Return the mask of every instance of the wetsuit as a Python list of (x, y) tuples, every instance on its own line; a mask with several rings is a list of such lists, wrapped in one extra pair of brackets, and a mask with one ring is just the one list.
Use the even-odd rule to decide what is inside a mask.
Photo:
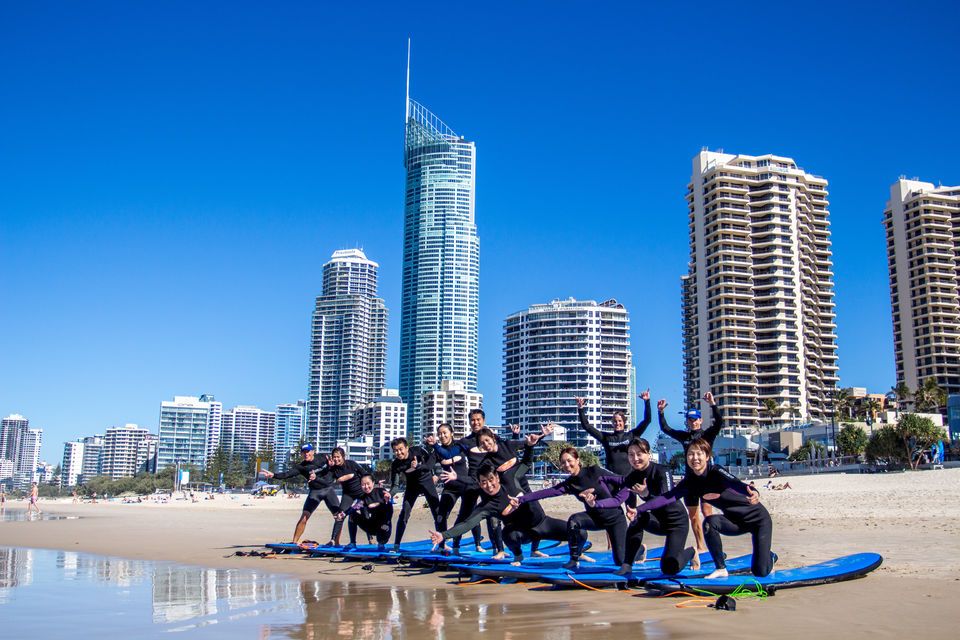
[[(340, 512), (340, 503), (335, 493), (336, 485), (336, 479), (326, 461), (317, 456), (313, 461), (309, 462), (302, 461), (294, 464), (286, 471), (274, 474), (272, 478), (276, 480), (284, 480), (300, 476), (308, 480), (308, 493), (303, 506), (303, 512), (312, 514), (321, 503), (325, 503), (331, 514), (335, 515)], [(315, 479), (310, 482), (309, 478), (311, 473), (315, 473)]]
[[(670, 428), (662, 411), (658, 412), (658, 419), (660, 428), (663, 433), (676, 440), (682, 445), (685, 456), (690, 443), (697, 439), (704, 439), (712, 445), (722, 429), (723, 419), (717, 404), (710, 405), (712, 416), (711, 424), (707, 429), (687, 430), (678, 430)], [(695, 507), (700, 505), (697, 497), (690, 496), (684, 499), (686, 507)]]
[[(370, 474), (369, 470), (352, 460), (345, 460), (341, 466), (330, 467), (330, 471), (334, 479), (347, 475), (352, 474), (352, 478), (341, 483), (341, 495), (338, 508), (340, 512), (344, 512), (354, 501), (364, 495), (359, 481), (363, 475)], [(343, 525), (343, 520), (336, 520), (334, 524), (331, 539), (335, 541), (339, 541)]]
[[(401, 511), (396, 525), (395, 546), (400, 545), (408, 521), (418, 497), (422, 494), (426, 499), (438, 531), (446, 525), (439, 519), (439, 496), (433, 480), (434, 465), (436, 461), (435, 452), (419, 446), (409, 447), (407, 459), (394, 459), (391, 464), (390, 483), (390, 492), (392, 496), (400, 491), (401, 478), (405, 480), (404, 496)], [(412, 466), (413, 460), (417, 461), (417, 467)]]
[[(771, 553), (772, 531), (772, 519), (763, 504), (751, 505), (748, 500), (748, 486), (722, 467), (708, 463), (708, 470), (701, 476), (691, 472), (675, 487), (661, 496), (655, 497), (638, 507), (638, 512), (660, 509), (681, 498), (693, 497), (704, 501), (722, 510), (723, 514), (714, 514), (706, 518), (703, 525), (704, 536), (713, 561), (718, 569), (725, 568), (725, 557), (723, 552), (721, 534), (734, 536), (748, 533), (752, 536), (753, 552), (751, 566), (753, 575), (763, 577), (772, 572), (773, 562)], [(705, 494), (719, 494), (718, 498), (704, 499)]]
[[(457, 475), (457, 479), (444, 483), (440, 499), (440, 504), (438, 516), (443, 523), (443, 529), (437, 529), (442, 532), (447, 526), (448, 519), (456, 503), (470, 487), (470, 479), (466, 452), (456, 442), (452, 442), (448, 448), (438, 443), (434, 446), (439, 460), (449, 460), (454, 461), (449, 465), (441, 465), (444, 471), (454, 471)], [(456, 519), (455, 524), (462, 522), (467, 516), (461, 501), (461, 508)], [(454, 538), (454, 548), (459, 547), (460, 535)], [(476, 535), (479, 536), (479, 527)]]
[(627, 525), (623, 512), (619, 507), (609, 508), (590, 507), (579, 494), (588, 489), (593, 489), (597, 500), (613, 497), (606, 485), (599, 480), (604, 476), (615, 475), (600, 466), (581, 467), (580, 473), (571, 476), (555, 486), (526, 494), (520, 497), (521, 504), (566, 494), (574, 496), (586, 505), (586, 511), (571, 515), (567, 522), (568, 542), (572, 561), (577, 562), (582, 552), (581, 534), (582, 530), (605, 530), (610, 536), (614, 563), (622, 566), (624, 562), (625, 544)]
[[(478, 441), (475, 433), (471, 433), (460, 440), (457, 443), (466, 454), (468, 465), (469, 486), (461, 496), (461, 506), (457, 521), (469, 517), (476, 505), (481, 493), (477, 480), (479, 468), (486, 456), (486, 452), (478, 452), (473, 450), (478, 447)], [(490, 517), (486, 519), (488, 535), (494, 548), (498, 552), (503, 550), (502, 527), (498, 519)], [(474, 540), (479, 544), (482, 535), (478, 524), (473, 530)], [(498, 437), (498, 444), (502, 442)]]
[(600, 443), (605, 453), (605, 466), (616, 474), (625, 475), (629, 473), (631, 469), (627, 454), (628, 445), (632, 439), (641, 437), (644, 432), (651, 422), (651, 404), (648, 398), (644, 403), (644, 417), (637, 427), (631, 430), (605, 432), (595, 428), (590, 424), (586, 414), (586, 410), (582, 407), (577, 410), (581, 426), (584, 431)]
[(369, 536), (375, 536), (379, 545), (384, 545), (388, 542), (392, 528), (391, 523), (393, 512), (392, 500), (385, 496), (382, 489), (376, 488), (369, 494), (365, 493), (348, 508), (347, 513), (349, 518), (348, 529), (351, 544), (356, 544), (357, 528), (361, 529)]
[[(625, 564), (633, 564), (641, 548), (645, 531), (666, 537), (660, 563), (661, 571), (670, 576), (680, 572), (694, 556), (694, 550), (685, 545), (689, 529), (689, 516), (679, 502), (674, 501), (658, 509), (639, 513), (634, 521), (628, 525), (625, 556)], [(668, 468), (651, 462), (644, 470), (632, 470), (627, 476), (605, 477), (601, 479), (615, 495), (611, 498), (596, 501), (596, 507), (616, 507), (625, 501), (632, 507), (636, 506), (637, 494), (629, 489), (635, 484), (646, 484), (649, 493), (643, 500), (648, 500), (667, 493), (675, 487)]]

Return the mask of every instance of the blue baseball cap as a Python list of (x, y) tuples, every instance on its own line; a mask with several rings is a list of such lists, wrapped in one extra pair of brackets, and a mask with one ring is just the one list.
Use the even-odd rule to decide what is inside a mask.
[(315, 450), (314, 449), (314, 448), (311, 444), (307, 443), (309, 444), (304, 444), (301, 448), (301, 452), (304, 453)]
[(701, 411), (698, 409), (691, 409), (685, 412), (685, 419), (694, 420), (701, 419)]

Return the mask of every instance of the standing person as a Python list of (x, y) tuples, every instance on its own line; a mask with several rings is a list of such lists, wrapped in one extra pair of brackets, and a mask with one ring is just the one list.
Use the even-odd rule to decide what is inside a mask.
[[(461, 507), (455, 521), (457, 525), (464, 521), (469, 514), (469, 510), (465, 512), (462, 499), (463, 495), (470, 487), (470, 479), (468, 471), (467, 453), (461, 448), (460, 444), (454, 441), (452, 427), (446, 423), (442, 423), (437, 429), (437, 442), (435, 448), (442, 469), (441, 480), (446, 473), (453, 473), (449, 480), (444, 480), (438, 513), (439, 524), (438, 528), (441, 532), (447, 529), (448, 520), (455, 504), (460, 500)], [(453, 548), (455, 555), (459, 550), (461, 536), (454, 536), (453, 541)]]
[(744, 483), (720, 466), (712, 464), (712, 444), (704, 439), (696, 439), (689, 444), (686, 455), (688, 472), (682, 481), (664, 495), (653, 498), (637, 508), (638, 513), (659, 509), (679, 499), (694, 496), (721, 509), (724, 513), (707, 516), (703, 526), (707, 545), (716, 568), (707, 578), (714, 579), (728, 576), (721, 535), (737, 536), (749, 533), (752, 539), (752, 552), (751, 570), (754, 576), (761, 577), (767, 576), (772, 571), (774, 559), (771, 550), (773, 524), (769, 513), (759, 501), (759, 494), (754, 488)]
[(605, 453), (605, 466), (619, 476), (629, 474), (631, 468), (627, 458), (627, 449), (631, 439), (641, 437), (651, 422), (651, 406), (649, 388), (638, 395), (644, 402), (644, 418), (634, 429), (626, 431), (626, 417), (623, 411), (616, 411), (611, 415), (612, 432), (604, 432), (592, 426), (589, 422), (585, 407), (585, 399), (581, 397), (575, 398), (578, 408), (579, 421), (584, 431), (600, 443)]
[(587, 499), (596, 500), (612, 497), (607, 486), (600, 481), (601, 477), (614, 475), (600, 466), (582, 466), (577, 449), (569, 447), (560, 452), (560, 469), (569, 474), (567, 478), (555, 486), (523, 495), (518, 498), (511, 498), (511, 503), (515, 508), (530, 502), (562, 495), (573, 495), (586, 505), (585, 511), (571, 515), (567, 522), (568, 541), (571, 559), (563, 568), (570, 570), (579, 569), (579, 560), (583, 550), (581, 531), (594, 530), (605, 530), (610, 537), (614, 563), (619, 565), (618, 574), (623, 575), (630, 572), (631, 566), (624, 564), (625, 544), (627, 525), (623, 512), (619, 506), (612, 508), (602, 508), (588, 504)]
[[(640, 438), (632, 440), (627, 451), (632, 471), (627, 475), (601, 479), (611, 492), (616, 492), (612, 498), (595, 500), (593, 507), (614, 507), (626, 501), (628, 506), (627, 513), (629, 524), (627, 531), (624, 563), (628, 565), (633, 564), (642, 549), (645, 558), (644, 531), (666, 537), (663, 553), (660, 562), (661, 571), (667, 575), (676, 575), (695, 557), (694, 549), (685, 547), (689, 526), (688, 514), (681, 504), (675, 501), (654, 511), (646, 511), (638, 515), (635, 508), (638, 496), (645, 501), (668, 492), (674, 488), (672, 476), (667, 467), (651, 462), (650, 447), (648, 440)], [(587, 504), (591, 504), (591, 497), (587, 496)]]
[(32, 482), (29, 496), (28, 501), (28, 506), (27, 511), (28, 515), (31, 511), (35, 511), (38, 515), (42, 513), (39, 507), (38, 502), (38, 487), (36, 482)]
[(434, 454), (419, 446), (409, 447), (407, 438), (399, 437), (390, 442), (394, 456), (390, 472), (390, 495), (395, 495), (400, 491), (401, 479), (405, 481), (404, 496), (400, 514), (397, 521), (393, 550), (399, 552), (406, 526), (417, 499), (421, 494), (425, 497), (434, 520), (435, 527), (439, 529), (446, 526), (439, 517), (440, 500), (435, 484), (436, 480), (433, 473)]
[[(360, 479), (371, 472), (355, 461), (347, 459), (345, 449), (336, 446), (331, 452), (329, 459), (330, 463), (330, 473), (341, 488), (341, 497), (339, 501), (338, 513), (341, 513), (363, 495)], [(331, 544), (339, 546), (342, 532), (343, 518), (335, 518), (331, 535)]]
[(356, 547), (357, 529), (362, 529), (368, 537), (375, 536), (378, 544), (378, 550), (382, 551), (389, 540), (392, 528), (391, 524), (393, 512), (393, 505), (389, 492), (376, 488), (372, 475), (364, 474), (359, 481), (362, 494), (339, 518), (347, 517), (349, 538), (348, 550)]
[[(461, 448), (467, 454), (469, 482), (469, 487), (461, 496), (461, 511), (457, 519), (469, 517), (480, 496), (478, 477), (479, 468), (487, 453), (479, 451), (477, 436), (485, 426), (485, 412), (481, 409), (473, 409), (467, 414), (471, 433), (457, 441)], [(503, 550), (502, 535), (502, 530), (496, 518), (487, 518), (487, 531), (494, 549), (499, 552)], [(473, 529), (473, 534), (477, 552), (483, 552), (479, 525)], [(520, 433), (518, 427), (515, 433)]]
[(4, 485), (0, 484), (0, 510), (5, 509), (6, 496), (5, 489)]
[[(702, 439), (712, 445), (722, 428), (723, 424), (723, 419), (712, 393), (708, 391), (703, 397), (710, 407), (712, 416), (711, 424), (707, 429), (702, 428), (702, 415), (699, 409), (693, 408), (687, 410), (685, 414), (686, 431), (673, 429), (667, 424), (664, 411), (668, 404), (665, 399), (658, 400), (658, 420), (661, 431), (682, 444), (685, 456), (691, 442), (697, 439)], [(697, 553), (707, 550), (703, 534), (703, 519), (711, 515), (712, 511), (708, 503), (702, 504), (698, 497), (685, 498), (685, 503), (696, 543)], [(699, 556), (695, 555), (693, 561), (693, 568), (699, 568)]]
[(336, 516), (340, 511), (339, 501), (335, 492), (335, 480), (329, 470), (330, 460), (317, 460), (315, 448), (310, 444), (304, 444), (301, 448), (302, 460), (298, 463), (293, 464), (287, 471), (276, 474), (263, 468), (259, 473), (268, 479), (273, 478), (279, 480), (283, 480), (301, 476), (308, 482), (308, 493), (304, 503), (302, 513), (295, 527), (292, 543), (299, 543), (308, 521), (313, 513), (320, 504), (324, 503), (332, 515)]

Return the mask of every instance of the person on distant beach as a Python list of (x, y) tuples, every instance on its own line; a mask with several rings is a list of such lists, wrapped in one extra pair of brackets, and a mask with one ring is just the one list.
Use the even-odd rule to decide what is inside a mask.
[(432, 445), (428, 445), (430, 449), (418, 446), (410, 447), (405, 437), (398, 437), (390, 442), (394, 455), (390, 471), (390, 494), (394, 495), (400, 492), (402, 483), (404, 494), (400, 514), (397, 521), (394, 542), (394, 550), (399, 551), (407, 523), (419, 496), (424, 495), (437, 529), (445, 528), (445, 523), (440, 518), (440, 498), (436, 488), (433, 467), (436, 461), (436, 455), (432, 449)]
[(38, 487), (36, 482), (32, 482), (30, 492), (28, 499), (28, 506), (27, 511), (28, 515), (31, 511), (35, 511), (38, 515), (42, 513), (39, 507), (38, 502)]
[(631, 439), (641, 437), (651, 422), (651, 409), (649, 389), (638, 395), (644, 402), (644, 418), (635, 428), (628, 431), (626, 427), (626, 417), (623, 411), (617, 411), (612, 414), (611, 421), (613, 432), (605, 432), (592, 426), (589, 421), (586, 412), (586, 400), (580, 396), (575, 398), (578, 409), (578, 416), (582, 429), (600, 443), (605, 453), (605, 467), (617, 475), (627, 475), (631, 470), (627, 452)]
[[(707, 429), (702, 429), (702, 416), (699, 409), (693, 408), (686, 411), (685, 416), (686, 430), (675, 430), (668, 426), (663, 410), (669, 405), (665, 399), (658, 400), (658, 420), (661, 431), (682, 444), (685, 456), (691, 443), (697, 439), (702, 439), (712, 445), (722, 428), (723, 419), (712, 393), (708, 391), (703, 397), (711, 409), (712, 419), (711, 424)], [(703, 519), (711, 515), (712, 511), (709, 504), (703, 503), (697, 498), (690, 498), (684, 499), (696, 543), (697, 554), (706, 550), (706, 545), (703, 535)], [(695, 569), (699, 568), (699, 555), (694, 555), (691, 566)]]
[(308, 493), (304, 503), (302, 513), (295, 527), (292, 543), (299, 543), (308, 521), (313, 513), (320, 504), (324, 503), (333, 516), (340, 513), (340, 504), (335, 492), (335, 480), (329, 470), (330, 460), (317, 460), (315, 448), (310, 444), (304, 444), (301, 448), (302, 461), (294, 464), (286, 472), (276, 473), (263, 469), (259, 473), (268, 479), (284, 480), (298, 476), (302, 476), (308, 483)]
[(0, 485), (0, 509), (1, 509), (5, 508), (6, 496), (5, 489), (3, 485)]
[(639, 513), (660, 509), (678, 500), (694, 497), (721, 509), (724, 513), (710, 515), (705, 520), (703, 526), (706, 543), (716, 568), (706, 579), (727, 578), (728, 572), (726, 568), (721, 535), (737, 536), (749, 533), (752, 539), (752, 552), (751, 570), (754, 576), (761, 577), (769, 575), (773, 569), (774, 558), (771, 552), (773, 524), (770, 515), (760, 502), (758, 492), (731, 474), (721, 466), (712, 464), (712, 444), (704, 439), (698, 439), (688, 444), (686, 458), (688, 472), (682, 481), (664, 495), (653, 498), (636, 508)]
[(363, 530), (368, 536), (375, 536), (379, 550), (383, 550), (389, 540), (392, 528), (393, 504), (389, 492), (375, 487), (373, 476), (365, 473), (359, 480), (362, 494), (342, 515), (337, 515), (339, 519), (348, 518), (349, 543), (345, 549), (355, 548), (358, 528)]
[(620, 567), (617, 571), (620, 576), (630, 572), (631, 566), (624, 563), (625, 543), (627, 525), (623, 512), (619, 506), (608, 508), (593, 506), (592, 502), (612, 497), (606, 485), (600, 482), (601, 477), (615, 475), (600, 466), (582, 466), (577, 449), (573, 447), (567, 447), (560, 453), (560, 468), (569, 475), (565, 480), (551, 487), (510, 499), (511, 505), (515, 508), (533, 501), (564, 495), (573, 495), (586, 505), (585, 511), (571, 515), (567, 522), (568, 543), (570, 548), (570, 561), (564, 565), (564, 569), (573, 570), (579, 568), (579, 561), (583, 548), (581, 532), (591, 530), (605, 530), (610, 537), (614, 563)]
[(627, 518), (630, 522), (627, 532), (624, 562), (628, 566), (633, 564), (642, 550), (641, 563), (645, 556), (644, 531), (667, 537), (660, 561), (661, 572), (668, 575), (676, 575), (694, 558), (695, 550), (685, 546), (689, 527), (688, 513), (678, 502), (674, 501), (654, 511), (647, 511), (640, 514), (636, 512), (637, 496), (645, 501), (667, 493), (674, 488), (672, 476), (668, 468), (651, 462), (649, 442), (641, 437), (631, 441), (628, 450), (628, 457), (632, 470), (625, 476), (602, 477), (601, 481), (614, 494), (612, 498), (594, 500), (592, 495), (586, 498), (587, 504), (596, 507), (618, 507), (621, 503), (627, 502)]

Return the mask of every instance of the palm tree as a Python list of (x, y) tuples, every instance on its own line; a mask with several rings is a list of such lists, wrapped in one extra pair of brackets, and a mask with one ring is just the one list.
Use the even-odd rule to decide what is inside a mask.
[(910, 398), (914, 395), (913, 392), (907, 384), (903, 381), (899, 381), (895, 386), (891, 387), (891, 392), (896, 398), (896, 405), (897, 415), (902, 407), (905, 408)]
[(938, 384), (935, 378), (930, 377), (925, 380), (915, 394), (915, 406), (920, 411), (939, 412), (941, 407), (946, 404), (947, 396), (945, 392)]
[(782, 414), (783, 410), (780, 408), (780, 404), (775, 400), (771, 398), (768, 398), (763, 401), (761, 409), (761, 413), (767, 415), (770, 421), (770, 427), (772, 431), (774, 418)]
[(849, 419), (850, 417), (852, 401), (851, 388), (841, 388), (836, 390), (833, 400), (834, 410), (834, 414), (842, 413)]

